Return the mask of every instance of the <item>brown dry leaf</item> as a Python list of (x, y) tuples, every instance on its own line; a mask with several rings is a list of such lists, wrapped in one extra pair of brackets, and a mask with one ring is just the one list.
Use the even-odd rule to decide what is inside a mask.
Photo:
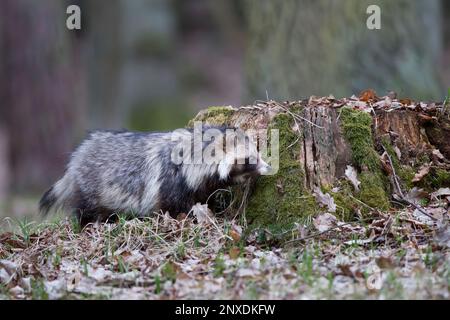
[(359, 98), (361, 100), (367, 102), (371, 100), (373, 100), (377, 98), (376, 96), (376, 92), (372, 89), (368, 89), (360, 93)]
[(6, 232), (0, 236), (0, 243), (5, 244), (6, 244), (12, 248), (18, 248), (22, 249), (26, 248), (26, 244), (24, 242), (19, 236), (14, 234), (10, 232)]
[(234, 260), (238, 258), (240, 254), (241, 251), (239, 247), (234, 246), (229, 250), (229, 254), (230, 258)]
[(233, 241), (238, 242), (241, 238), (241, 234), (240, 234), (235, 230), (230, 230), (230, 235), (233, 240)]
[(182, 221), (186, 219), (187, 218), (187, 214), (183, 212), (179, 214), (178, 214), (176, 218), (177, 221)]
[(418, 182), (422, 180), (430, 171), (431, 166), (429, 165), (431, 164), (426, 164), (422, 166), (417, 174), (416, 174), (412, 180), (412, 182)]
[(434, 121), (435, 119), (434, 117), (424, 114), (420, 114), (422, 113), (418, 114), (419, 121), (422, 123), (428, 123)]
[(320, 215), (313, 219), (313, 223), (316, 228), (319, 232), (323, 232), (328, 230), (336, 226), (337, 222), (337, 218), (333, 215), (329, 213), (325, 213)]
[(338, 265), (338, 266), (343, 275), (350, 277), (352, 277), (354, 276), (353, 273), (350, 268), (350, 265), (346, 264), (342, 264)]
[(237, 242), (241, 239), (243, 230), (242, 227), (237, 224), (233, 221), (231, 226), (230, 235), (232, 237), (233, 241)]
[(376, 264), (382, 269), (391, 269), (395, 267), (395, 264), (390, 257), (386, 256), (381, 256), (377, 258), (376, 259)]
[(412, 100), (407, 98), (402, 98), (404, 99), (399, 99), (399, 102), (405, 105), (410, 105), (412, 104)]

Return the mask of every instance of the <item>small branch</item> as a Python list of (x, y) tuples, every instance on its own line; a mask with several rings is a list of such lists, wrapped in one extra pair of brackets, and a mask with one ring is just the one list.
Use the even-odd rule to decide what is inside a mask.
[(423, 214), (427, 216), (433, 220), (436, 221), (438, 220), (427, 212), (425, 212), (427, 211), (416, 204), (408, 200), (405, 196), (402, 190), (399, 182), (399, 178), (396, 174), (394, 166), (392, 160), (391, 156), (389, 154), (383, 144), (381, 144), (383, 149), (385, 152), (388, 158), (390, 165), (392, 169), (392, 173), (394, 181), (394, 186), (397, 190), (398, 195), (399, 193), (400, 200), (412, 206), (418, 210)]
[(294, 113), (289, 110), (280, 104), (278, 103), (276, 103), (276, 106), (284, 110), (285, 111), (295, 119), (297, 119), (305, 121), (311, 125), (321, 129), (324, 129), (324, 127), (320, 126), (305, 118), (300, 116), (300, 115)]
[[(301, 238), (297, 238), (292, 240), (290, 240), (284, 243), (284, 245), (292, 243), (299, 241), (302, 241), (320, 236), (324, 234), (340, 228), (344, 226), (350, 225), (357, 222), (347, 222), (349, 223), (344, 223), (338, 226), (333, 227), (324, 231), (318, 232)], [(359, 222), (363, 222), (371, 220), (373, 220), (373, 218), (371, 216), (370, 218), (362, 219), (358, 221)]]

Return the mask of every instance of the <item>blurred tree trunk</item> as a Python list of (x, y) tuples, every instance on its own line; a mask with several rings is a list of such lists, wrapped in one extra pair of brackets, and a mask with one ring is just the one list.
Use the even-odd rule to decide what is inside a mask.
[(90, 103), (89, 107), (90, 113), (88, 119), (88, 126), (91, 128), (99, 127), (104, 128), (114, 128), (120, 125), (123, 121), (124, 106), (120, 105), (119, 96), (120, 92), (119, 79), (122, 55), (122, 46), (123, 36), (121, 33), (122, 6), (120, 0), (98, 1), (90, 1), (83, 0), (85, 28), (87, 30), (86, 39), (88, 49), (86, 54), (89, 71), (88, 76), (89, 97), (88, 98)]
[(11, 186), (13, 191), (41, 191), (44, 186), (49, 184), (59, 175), (63, 173), (63, 167), (73, 146), (73, 140), (76, 129), (80, 125), (82, 89), (78, 83), (82, 72), (78, 67), (78, 51), (72, 45), (72, 33), (66, 27), (66, 7), (64, 1), (40, 0), (2, 0), (0, 4), (0, 52), (1, 56), (0, 85), (0, 123), (8, 137)]
[[(266, 0), (249, 0), (245, 3), (249, 29), (249, 47), (247, 59), (247, 76), (249, 96), (253, 99), (266, 99), (266, 89), (270, 99), (297, 99), (304, 96), (333, 94), (337, 96), (348, 96), (367, 88), (373, 88), (381, 95), (392, 89), (401, 95), (419, 99), (442, 99), (443, 93), (436, 68), (436, 64), (441, 53), (441, 2), (437, 0), (398, 0), (394, 1), (382, 0), (348, 0), (344, 1), (318, 0), (301, 1), (293, 0), (276, 1)], [(379, 5), (381, 9), (381, 30), (369, 30), (366, 26), (366, 21), (369, 16), (366, 12), (368, 5)]]

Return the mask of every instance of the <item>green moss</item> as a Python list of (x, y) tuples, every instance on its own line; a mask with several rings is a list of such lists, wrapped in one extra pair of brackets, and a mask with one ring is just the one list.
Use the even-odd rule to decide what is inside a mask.
[(436, 169), (434, 172), (433, 176), (432, 174), (432, 180), (431, 182), (433, 187), (437, 188), (446, 187), (450, 187), (450, 172), (446, 170), (442, 169)]
[(338, 219), (346, 221), (350, 220), (354, 217), (361, 205), (353, 196), (353, 188), (348, 181), (342, 180), (337, 183), (337, 192), (333, 192), (331, 188), (322, 188), (323, 193), (329, 193), (334, 199), (337, 208), (336, 215)]
[(372, 172), (377, 172), (380, 168), (379, 158), (373, 146), (372, 131), (371, 127), (372, 123), (372, 117), (367, 113), (362, 111), (354, 110), (345, 106), (341, 111), (341, 125), (344, 131), (344, 135), (351, 146), (353, 162), (363, 170), (367, 169)]
[(286, 114), (279, 114), (274, 119), (269, 129), (279, 129), (279, 170), (276, 175), (260, 177), (257, 183), (253, 194), (249, 201), (246, 211), (247, 219), (255, 224), (265, 226), (270, 226), (274, 228), (278, 226), (286, 226), (295, 221), (313, 214), (319, 209), (313, 196), (304, 188), (303, 181), (304, 173), (299, 160), (299, 152), (298, 137), (291, 129), (293, 120), (292, 117)]
[(401, 182), (406, 190), (409, 190), (414, 187), (414, 185), (412, 181), (415, 175), (415, 170), (411, 167), (405, 166), (401, 166), (401, 168), (397, 171), (396, 172), (399, 177), (401, 180)]
[(376, 208), (386, 210), (390, 207), (388, 198), (386, 192), (385, 186), (387, 182), (385, 177), (379, 174), (368, 172), (364, 172), (358, 177), (361, 182), (361, 189), (358, 196), (359, 200), (360, 200), (372, 208)]
[(192, 127), (195, 121), (200, 121), (205, 122), (211, 125), (224, 125), (229, 124), (229, 120), (231, 115), (233, 115), (235, 110), (228, 106), (211, 106), (203, 112), (199, 114), (192, 120), (188, 123), (188, 127)]
[(418, 184), (417, 182), (417, 186), (423, 188), (428, 191), (434, 191), (437, 189), (441, 188), (450, 187), (450, 172), (446, 170), (439, 168), (432, 168), (429, 174), (424, 177)]
[[(357, 199), (371, 207), (385, 210), (389, 208), (389, 199), (387, 195), (390, 187), (388, 179), (383, 174), (381, 170), (379, 157), (374, 147), (372, 133), (372, 118), (368, 113), (347, 107), (341, 109), (341, 124), (345, 137), (350, 145), (352, 152), (352, 158), (353, 162), (361, 171), (358, 177), (361, 183), (359, 193), (355, 195)], [(364, 205), (361, 209), (362, 213), (368, 212)], [(397, 161), (394, 165), (400, 166)], [(341, 201), (348, 200), (344, 197)]]

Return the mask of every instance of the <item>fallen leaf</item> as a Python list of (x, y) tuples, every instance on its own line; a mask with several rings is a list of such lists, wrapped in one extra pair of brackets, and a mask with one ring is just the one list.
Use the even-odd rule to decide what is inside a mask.
[(405, 194), (405, 195), (406, 200), (415, 204), (420, 204), (420, 201), (425, 198), (428, 198), (429, 194), (421, 188), (413, 187), (410, 191)]
[(328, 230), (336, 226), (337, 222), (337, 218), (333, 215), (329, 213), (325, 213), (320, 215), (313, 219), (313, 223), (316, 228), (319, 232), (323, 232)]
[(237, 242), (241, 239), (243, 230), (242, 231), (242, 227), (233, 222), (231, 227), (230, 234), (230, 235), (235, 242)]
[(329, 212), (335, 212), (336, 210), (336, 205), (332, 196), (328, 193), (324, 194), (320, 189), (316, 187), (314, 190), (314, 195), (316, 199), (321, 206), (327, 206)]
[(400, 160), (402, 155), (401, 150), (395, 145), (393, 148), (395, 153), (396, 153), (397, 158)]
[(338, 265), (338, 266), (343, 275), (350, 277), (352, 277), (354, 276), (353, 273), (350, 268), (350, 265), (346, 264), (342, 264)]
[(449, 249), (450, 247), (450, 226), (448, 223), (438, 227), (440, 228), (436, 231), (435, 240), (439, 245), (448, 247)]
[(9, 293), (16, 297), (18, 297), (23, 296), (24, 292), (24, 289), (23, 288), (19, 286), (16, 286), (12, 288), (9, 291)]
[(237, 271), (237, 276), (240, 277), (255, 277), (253, 276), (259, 275), (260, 272), (257, 270), (246, 268), (242, 268)]
[(406, 105), (410, 105), (412, 104), (412, 100), (407, 98), (403, 98), (405, 99), (399, 99), (399, 102)]
[(11, 275), (4, 269), (0, 269), (0, 283), (3, 284), (7, 285), (14, 277), (14, 273), (13, 275)]
[(230, 258), (234, 260), (238, 258), (240, 254), (240, 248), (233, 246), (235, 247), (233, 247), (229, 250), (229, 254)]
[(381, 256), (375, 259), (376, 263), (381, 269), (391, 269), (395, 267), (395, 264), (390, 257), (385, 256)]
[(193, 216), (196, 218), (198, 223), (200, 224), (204, 224), (208, 225), (211, 224), (211, 219), (213, 215), (207, 204), (202, 204), (198, 203), (192, 207)]
[(432, 152), (432, 153), (436, 158), (440, 160), (444, 160), (445, 158), (442, 154), (439, 149), (434, 149)]
[(427, 210), (427, 212), (433, 216), (434, 218), (438, 220), (442, 220), (442, 219), (447, 211), (445, 208), (441, 207), (432, 208), (428, 207)]
[(366, 281), (366, 285), (369, 291), (370, 290), (375, 290), (377, 291), (381, 289), (382, 285), (382, 280), (381, 273), (377, 272), (368, 277)]
[(360, 93), (359, 98), (361, 100), (367, 102), (371, 100), (372, 100), (376, 99), (376, 92), (372, 89), (368, 89)]
[(431, 197), (433, 198), (437, 198), (441, 196), (450, 196), (450, 188), (440, 188), (435, 192), (431, 193)]
[(241, 239), (241, 235), (237, 232), (234, 230), (230, 230), (230, 235), (233, 240), (233, 241), (237, 242)]
[(412, 182), (417, 182), (421, 181), (430, 171), (430, 167), (431, 168), (429, 164), (426, 164), (421, 167), (419, 171), (414, 177), (412, 180)]
[(65, 294), (67, 290), (67, 288), (66, 283), (64, 279), (55, 279), (57, 280), (49, 281), (45, 281), (44, 283), (45, 291), (47, 292), (49, 300), (54, 300), (62, 298)]
[(422, 213), (419, 209), (415, 209), (413, 212), (413, 216), (420, 222), (431, 226), (434, 225), (433, 219), (426, 215)]
[(356, 192), (359, 192), (359, 186), (361, 182), (359, 181), (357, 177), (357, 173), (354, 167), (349, 165), (348, 165), (345, 171), (345, 175), (350, 182), (351, 182), (354, 187)]

